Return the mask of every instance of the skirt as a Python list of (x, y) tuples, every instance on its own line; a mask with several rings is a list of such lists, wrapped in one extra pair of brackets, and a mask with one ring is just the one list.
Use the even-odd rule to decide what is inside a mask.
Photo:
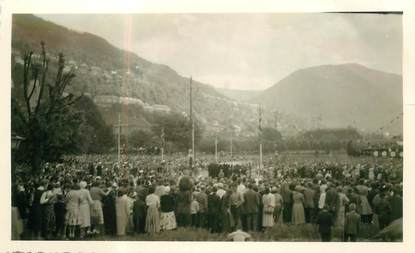
[(79, 208), (68, 208), (65, 217), (65, 221), (67, 225), (72, 226), (80, 225)]
[(262, 226), (265, 227), (270, 227), (274, 226), (274, 211), (272, 208), (272, 212), (269, 210), (267, 210), (271, 212), (265, 212), (264, 210), (262, 217)]
[(55, 223), (56, 219), (55, 218), (54, 205), (52, 204), (46, 204), (42, 206), (43, 210), (42, 229), (45, 237), (46, 236), (52, 234), (55, 230)]
[(305, 215), (303, 205), (300, 203), (295, 203), (293, 204), (292, 213), (292, 223), (297, 225), (300, 224), (304, 224), (305, 222)]
[(160, 231), (160, 217), (158, 209), (155, 207), (150, 206), (147, 211), (145, 230), (145, 231), (149, 233), (155, 233)]
[(174, 211), (170, 212), (163, 212), (161, 213), (160, 222), (160, 226), (161, 230), (171, 230), (177, 228), (176, 218), (175, 215)]
[(85, 203), (80, 205), (80, 222), (81, 228), (83, 228), (90, 227), (91, 223), (90, 207), (88, 203)]
[(103, 213), (102, 204), (100, 200), (95, 200), (93, 204), (91, 206), (91, 223), (95, 225), (100, 225), (104, 224), (104, 220)]

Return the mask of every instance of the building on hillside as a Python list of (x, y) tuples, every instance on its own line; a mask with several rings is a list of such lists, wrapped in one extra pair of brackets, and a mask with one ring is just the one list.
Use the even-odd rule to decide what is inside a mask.
[(144, 109), (145, 111), (153, 113), (154, 112), (168, 113), (172, 111), (171, 110), (167, 105), (155, 104), (153, 105), (144, 105)]
[(144, 108), (145, 104), (142, 100), (138, 98), (128, 97), (120, 97), (112, 95), (97, 95), (99, 96), (95, 96), (93, 100), (96, 104), (107, 107), (116, 104), (133, 105), (138, 105)]

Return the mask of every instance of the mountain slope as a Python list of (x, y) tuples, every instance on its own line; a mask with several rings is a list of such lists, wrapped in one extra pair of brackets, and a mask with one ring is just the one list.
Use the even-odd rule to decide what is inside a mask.
[[(103, 39), (93, 34), (77, 32), (55, 24), (30, 14), (14, 14), (13, 18), (12, 35), (12, 46), (14, 54), (21, 57), (24, 51), (30, 49), (34, 50), (39, 49), (39, 44), (41, 40), (45, 41), (48, 51), (52, 58), (62, 51), (67, 58), (67, 62), (75, 71), (76, 75), (71, 92), (78, 93), (89, 93), (93, 98), (102, 101), (104, 96), (114, 96), (113, 102), (119, 96), (139, 100), (146, 105), (152, 105), (163, 104), (175, 111), (184, 112), (189, 112), (189, 79), (181, 76), (167, 65), (156, 64), (139, 57), (133, 53), (122, 50), (113, 46)], [(194, 100), (194, 110), (197, 117), (208, 125), (216, 121), (223, 125), (234, 105), (234, 101), (217, 92), (213, 87), (193, 80)], [(250, 107), (241, 105), (243, 118), (236, 117), (235, 121), (243, 124), (250, 116)], [(107, 122), (113, 124), (117, 122)]]
[[(293, 126), (301, 128), (330, 127), (340, 127), (353, 126), (370, 131), (377, 131), (381, 127), (386, 125), (402, 111), (402, 76), (381, 72), (355, 64), (319, 66), (296, 71), (265, 91), (259, 93), (227, 90), (217, 90), (211, 86), (193, 80), (194, 102), (194, 112), (197, 118), (205, 124), (206, 130), (216, 130), (217, 126), (225, 131), (230, 124), (238, 126), (241, 130), (241, 134), (256, 134), (258, 122), (258, 107), (252, 104), (262, 104), (266, 106), (263, 115), (263, 126), (274, 126), (278, 120), (279, 131), (294, 130)], [(93, 34), (77, 32), (28, 14), (14, 14), (13, 18), (12, 35), (12, 48), (15, 61), (21, 62), (21, 55), (28, 49), (38, 51), (40, 40), (45, 41), (50, 57), (54, 58), (59, 52), (63, 52), (69, 65), (75, 72), (77, 76), (74, 80), (70, 92), (77, 93), (88, 93), (100, 107), (108, 124), (116, 124), (118, 107), (114, 106), (121, 96), (126, 101), (132, 101), (123, 112), (129, 112), (124, 116), (130, 125), (149, 126), (143, 117), (145, 108), (155, 109), (157, 105), (167, 105), (172, 111), (189, 112), (189, 79), (180, 75), (168, 66), (150, 62), (132, 53), (115, 47), (103, 39)], [(402, 133), (402, 118), (389, 127), (384, 130)]]
[(325, 65), (298, 70), (291, 74), (257, 96), (251, 102), (261, 103), (269, 108), (275, 109), (282, 112), (295, 115), (308, 122), (309, 127), (340, 127), (353, 126), (364, 130), (377, 131), (381, 127), (388, 125), (384, 130), (400, 133), (402, 132), (402, 119), (389, 124), (391, 120), (403, 112), (402, 89), (402, 76), (374, 70), (357, 64), (343, 64), (341, 65)]

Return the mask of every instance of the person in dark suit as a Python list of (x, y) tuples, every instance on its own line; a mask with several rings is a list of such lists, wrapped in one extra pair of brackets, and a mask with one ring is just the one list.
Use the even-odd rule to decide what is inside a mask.
[(184, 191), (179, 191), (176, 196), (176, 203), (177, 223), (178, 227), (187, 227), (191, 225), (191, 209), (190, 207), (192, 199), (192, 194), (189, 189)]
[(390, 204), (391, 208), (391, 218), (390, 216), (391, 221), (397, 220), (398, 219), (402, 217), (402, 212), (403, 214), (402, 208), (403, 206), (402, 201), (403, 203), (402, 195), (401, 191), (398, 186), (396, 186), (392, 189), (391, 194), (392, 195), (389, 199)]
[(103, 198), (103, 210), (104, 220), (105, 234), (109, 235), (113, 235), (112, 236), (116, 234), (116, 209), (115, 202), (116, 194), (116, 189), (111, 187), (111, 185), (109, 185), (109, 187), (110, 191), (108, 195)]
[(208, 226), (211, 232), (216, 233), (217, 233), (219, 229), (218, 218), (220, 214), (221, 201), (219, 197), (216, 193), (216, 188), (214, 187), (209, 191), (208, 200)]
[(379, 199), (375, 205), (374, 206), (375, 211), (378, 216), (379, 224), (379, 229), (381, 230), (389, 224), (390, 220), (390, 216), (391, 208), (390, 203), (387, 198), (385, 192), (381, 191), (379, 194)]
[(333, 185), (329, 185), (328, 190), (327, 188), (326, 194), (325, 205), (327, 206), (328, 210), (329, 211), (330, 211), (334, 219), (337, 211), (337, 205), (339, 201), (338, 193)]
[(345, 218), (344, 233), (344, 241), (350, 241), (355, 242), (358, 234), (359, 233), (361, 217), (360, 216), (356, 211), (356, 204), (353, 203), (349, 205), (349, 209), (350, 211), (346, 214)]
[(258, 208), (260, 201), (259, 194), (252, 189), (252, 185), (250, 184), (249, 184), (245, 193), (244, 194), (244, 202), (243, 204), (246, 217), (247, 227), (247, 231), (252, 231), (256, 229), (257, 227), (257, 220)]
[(327, 242), (331, 241), (331, 228), (333, 224), (333, 215), (329, 211), (327, 206), (325, 205), (321, 211), (318, 215), (317, 219), (317, 223), (320, 235), (323, 242)]
[(315, 197), (315, 192), (312, 188), (312, 184), (311, 183), (307, 183), (307, 187), (305, 189), (303, 193), (304, 195), (304, 203), (305, 217), (306, 223), (310, 223), (313, 221), (314, 217), (314, 211), (315, 205), (314, 201)]
[(206, 193), (205, 192), (206, 190), (204, 186), (202, 186), (195, 196), (196, 199), (199, 203), (199, 227), (204, 228), (206, 228), (206, 223), (207, 217), (206, 219), (207, 213), (208, 197)]
[(287, 224), (290, 223), (291, 223), (292, 219), (292, 191), (294, 187), (294, 186), (289, 184), (288, 182), (284, 182), (282, 185), (281, 190), (281, 194), (284, 202), (283, 211), (283, 222)]
[(134, 231), (135, 233), (139, 233), (140, 234), (145, 232), (146, 209), (146, 205), (144, 201), (143, 202), (143, 197), (139, 195), (137, 195), (133, 207), (133, 215)]

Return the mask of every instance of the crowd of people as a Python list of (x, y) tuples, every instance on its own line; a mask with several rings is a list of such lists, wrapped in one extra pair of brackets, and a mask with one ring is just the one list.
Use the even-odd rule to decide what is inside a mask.
[(190, 227), (208, 230), (212, 233), (238, 235), (269, 230), (280, 224), (295, 226), (310, 224), (314, 226), (322, 241), (331, 241), (334, 229), (342, 231), (341, 240), (348, 241), (362, 240), (360, 231), (366, 226), (376, 223), (379, 231), (392, 222), (402, 217), (402, 159), (381, 159), (374, 161), (354, 159), (339, 161), (331, 159), (299, 158), (295, 156), (266, 157), (263, 168), (251, 168), (243, 173), (235, 173), (225, 176), (221, 173), (212, 177), (206, 173), (210, 160), (199, 160), (191, 171), (187, 167), (186, 156), (171, 156), (165, 162), (151, 156), (125, 160), (120, 164), (109, 156), (88, 157), (84, 156), (68, 159), (58, 164), (46, 164), (34, 175), (17, 171), (13, 178), (12, 200), (13, 230), (14, 239), (90, 239), (105, 235), (109, 238), (138, 234), (153, 234), (176, 229), (180, 227)]

